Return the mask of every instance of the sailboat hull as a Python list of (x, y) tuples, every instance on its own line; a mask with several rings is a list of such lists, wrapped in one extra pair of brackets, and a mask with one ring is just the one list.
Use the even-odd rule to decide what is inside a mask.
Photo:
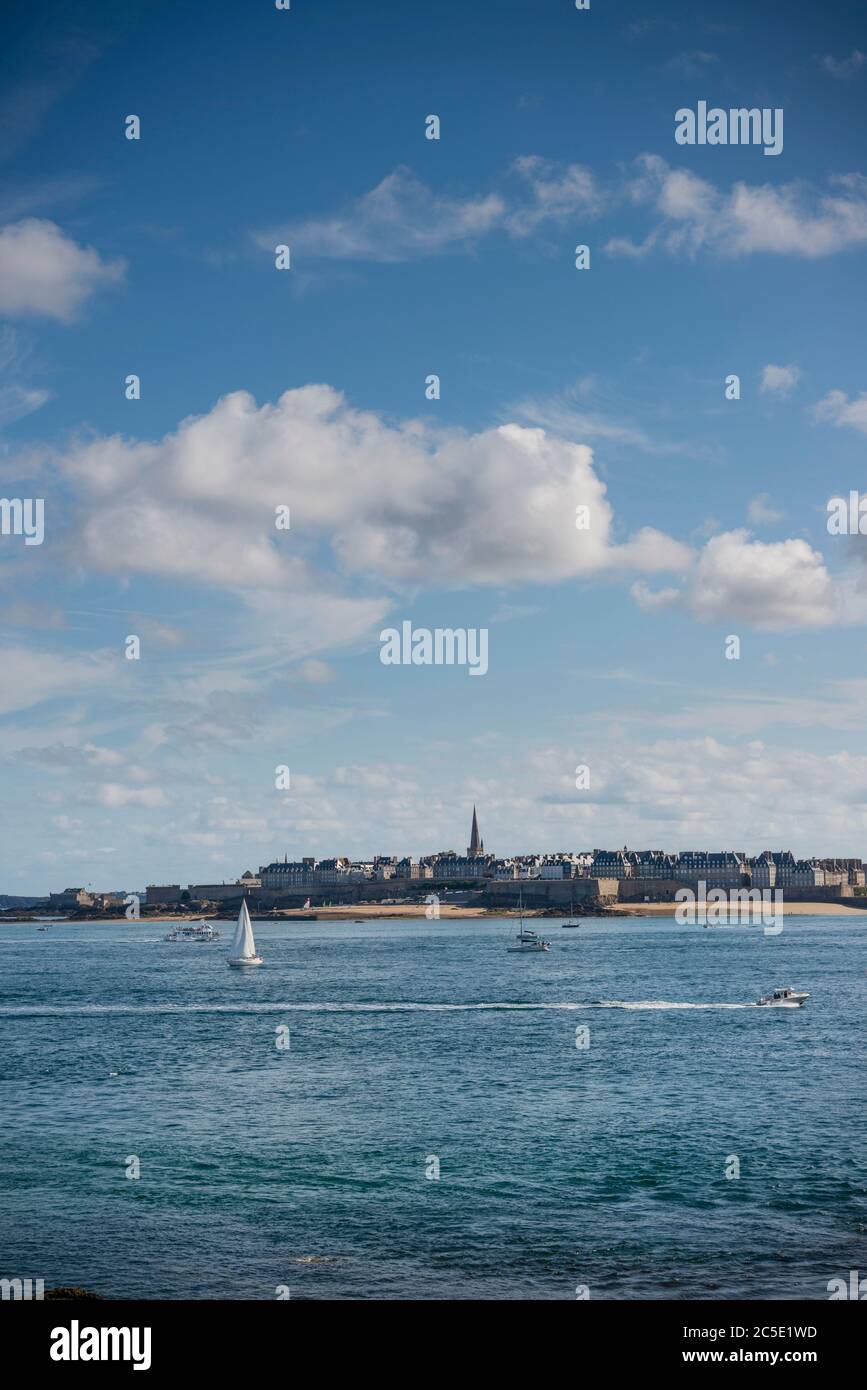
[(248, 958), (229, 958), (227, 964), (231, 967), (238, 968), (252, 966), (259, 966), (264, 963), (261, 957), (256, 956)]

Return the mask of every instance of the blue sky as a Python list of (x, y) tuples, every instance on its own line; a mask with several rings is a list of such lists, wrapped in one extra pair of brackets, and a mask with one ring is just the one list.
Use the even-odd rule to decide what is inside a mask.
[[(858, 6), (606, 4), (365, 5), (295, 1), (288, 13), (262, 3), (5, 6), (0, 114), (0, 496), (45, 499), (45, 543), (0, 535), (0, 888), (7, 892), (229, 878), (276, 855), (418, 853), (466, 845), (472, 803), (494, 852), (621, 845), (865, 852), (866, 543), (827, 534), (827, 499), (865, 488), (864, 256), (867, 249), (867, 17)], [(425, 627), (489, 628), (489, 671), (381, 665), (379, 631), (406, 619)], [(783, 108), (784, 151), (675, 144), (675, 110), (709, 106)], [(292, 531), (274, 531), (274, 505), (292, 506)], [(592, 506), (591, 532), (575, 532), (578, 503)], [(274, 269), (276, 244), (291, 245), (292, 270)], [(126, 374), (141, 376), (142, 399), (124, 399)], [(591, 246), (591, 270), (574, 269), (576, 244)], [(575, 790), (576, 764), (591, 766), (590, 791)], [(123, 138), (127, 114), (141, 117), (141, 140)], [(291, 767), (291, 791), (274, 788), (276, 765)], [(123, 658), (129, 633), (141, 636), (141, 660)], [(425, 399), (427, 374), (441, 376), (441, 400)], [(727, 374), (740, 375), (741, 399), (724, 399)], [(424, 139), (428, 114), (440, 116), (441, 139)], [(741, 637), (740, 660), (724, 658), (729, 634)]]

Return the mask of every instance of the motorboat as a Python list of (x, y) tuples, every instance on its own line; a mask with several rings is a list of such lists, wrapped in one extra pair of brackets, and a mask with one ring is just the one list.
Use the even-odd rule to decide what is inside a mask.
[(212, 942), (220, 939), (221, 933), (201, 918), (197, 923), (178, 923), (173, 930), (162, 939), (167, 942)]
[(780, 1007), (802, 1007), (810, 997), (809, 992), (796, 991), (788, 987), (775, 988), (771, 995), (761, 997), (757, 1002), (757, 1006)]

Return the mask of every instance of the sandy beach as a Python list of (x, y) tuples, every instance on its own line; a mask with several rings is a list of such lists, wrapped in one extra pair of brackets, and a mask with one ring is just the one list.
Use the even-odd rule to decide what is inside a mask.
[[(425, 918), (428, 910), (424, 902), (401, 904), (364, 904), (316, 907), (311, 909), (277, 909), (275, 913), (250, 911), (253, 921), (358, 921), (392, 919)], [(559, 913), (564, 918), (571, 916), (593, 920), (611, 920), (612, 916), (643, 917), (674, 917), (678, 906), (674, 903), (636, 903), (627, 902), (607, 905), (604, 913), (582, 913), (579, 905), (573, 914)], [(794, 916), (847, 916), (854, 919), (860, 915), (867, 918), (867, 906), (859, 908), (840, 902), (786, 902), (780, 904), (780, 912)], [(440, 903), (438, 920), (519, 917), (518, 909), (488, 908)], [(144, 927), (190, 920), (231, 920), (236, 913), (217, 910), (194, 915), (162, 912), (131, 920), (129, 924)], [(56, 925), (82, 925), (93, 922), (122, 923), (129, 920), (123, 917), (85, 916), (79, 918), (58, 920)], [(524, 907), (524, 918), (544, 917), (548, 914), (542, 909)], [(23, 916), (21, 920), (38, 922), (43, 919)], [(698, 903), (697, 907), (720, 905)]]
[[(358, 920), (392, 918), (424, 918), (428, 909), (424, 903), (389, 905), (368, 904), (363, 904), (313, 908), (306, 911), (291, 909), (278, 910), (281, 917), (288, 921), (315, 915), (318, 920)], [(439, 903), (439, 918), (472, 918), (504, 914), (483, 908)]]

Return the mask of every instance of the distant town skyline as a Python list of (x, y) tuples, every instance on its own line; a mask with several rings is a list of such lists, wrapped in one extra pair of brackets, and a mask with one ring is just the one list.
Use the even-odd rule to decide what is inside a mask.
[[(396, 883), (439, 879), (541, 878), (553, 880), (586, 877), (693, 881), (704, 877), (736, 887), (745, 873), (762, 886), (779, 884), (820, 887), (832, 882), (836, 872), (862, 886), (866, 880), (860, 856), (794, 855), (791, 851), (766, 848), (752, 855), (739, 848), (716, 849), (700, 848), (673, 850), (643, 847), (554, 849), (497, 854), (485, 850), (477, 809), (473, 805), (468, 847), (464, 852), (448, 848), (415, 855), (378, 853), (354, 859), (343, 854), (282, 856), (226, 878), (171, 883), (177, 890), (220, 888), (249, 886), (270, 889), (349, 885), (369, 879)], [(151, 876), (143, 886), (150, 893), (157, 885), (170, 886), (168, 877)], [(93, 892), (114, 892), (89, 885), (67, 885), (54, 893), (93, 888)]]

